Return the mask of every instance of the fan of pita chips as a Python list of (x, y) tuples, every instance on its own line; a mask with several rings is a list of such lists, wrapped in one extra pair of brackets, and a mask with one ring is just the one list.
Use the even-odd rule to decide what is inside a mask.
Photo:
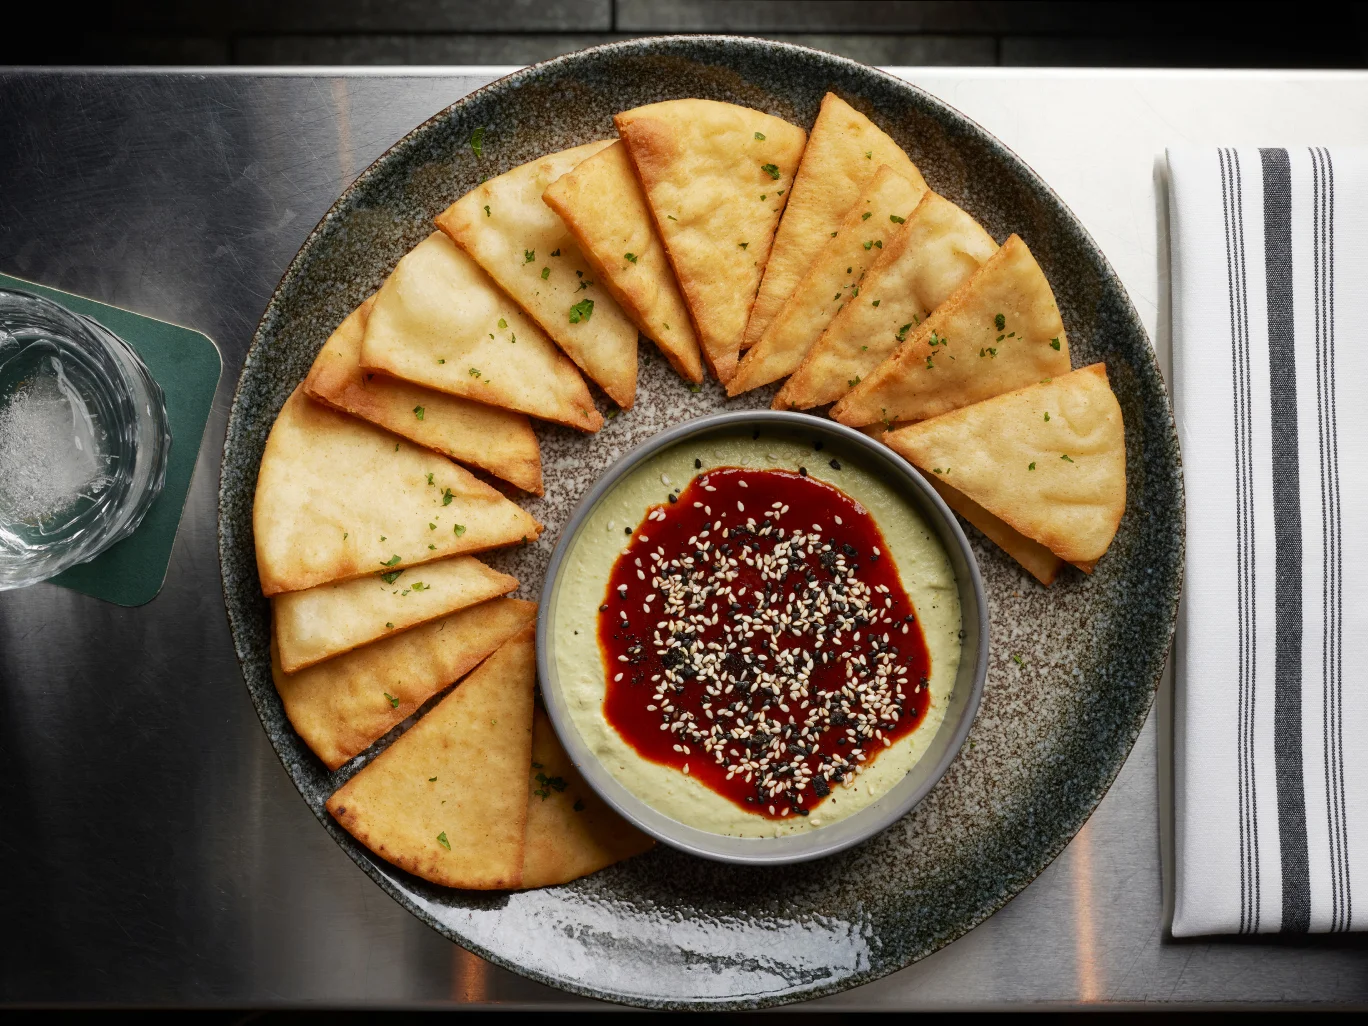
[(1070, 370), (1067, 338), (1052, 291), (1044, 275), (1024, 243), (1014, 234), (991, 259), (931, 314), (913, 334), (833, 408), (830, 416), (847, 425), (924, 420)]
[(916, 185), (888, 166), (883, 164), (845, 216), (835, 238), (828, 238), (782, 309), (743, 359), (734, 378), (728, 384), (728, 395), (735, 395), (793, 373), (809, 349), (845, 304), (856, 302), (863, 292), (867, 272), (901, 230), (901, 226), (926, 192), (924, 186)]
[(616, 115), (615, 122), (626, 143), (663, 242), (690, 311), (705, 358), (720, 381), (727, 382), (734, 374), (745, 327), (807, 136), (801, 129), (773, 116), (732, 104), (700, 99), (679, 99), (648, 105)]
[(402, 259), (377, 294), (366, 325), (360, 360), (362, 368), (380, 371), (454, 395), (513, 410), (589, 432), (600, 430), (603, 422), (576, 367), (474, 261), (441, 232), (435, 232)]
[(1124, 433), (1120, 407), (1109, 386), (1104, 365), (1100, 363), (888, 433), (886, 443), (925, 472), (936, 475), (1021, 534), (1042, 544), (1064, 561), (1087, 565), (1101, 557), (1111, 542), (1124, 511), (1126, 490)]
[(1063, 562), (1046, 547), (1022, 534), (955, 489), (945, 484), (940, 475), (924, 474), (949, 507), (1001, 548), (1045, 586), (1050, 586), (1062, 568)]
[(521, 887), (532, 888), (563, 884), (649, 849), (655, 841), (619, 817), (583, 780), (560, 743), (546, 713), (539, 708), (535, 712), (525, 848)]
[(698, 340), (624, 144), (619, 140), (596, 153), (553, 182), (542, 196), (546, 204), (557, 213), (573, 233), (595, 273), (645, 336), (654, 341), (680, 375), (693, 382), (702, 382), (703, 373)]
[(883, 251), (865, 277), (859, 296), (846, 303), (825, 329), (774, 401), (775, 409), (809, 408), (837, 401), (881, 363), (917, 326), (998, 251), (997, 245), (978, 223), (958, 206), (928, 190), (909, 217), (903, 230), (888, 240)]
[(287, 715), (304, 741), (331, 770), (356, 756), (417, 710), (424, 702), (474, 668), (480, 661), (536, 619), (536, 603), (500, 597), (447, 615), (288, 675), (279, 667), (278, 646), (273, 637), (273, 675)]
[(409, 873), (443, 886), (471, 889), (515, 888), (521, 884), (528, 805), (527, 767), (530, 761), (535, 667), (533, 628), (528, 628), (506, 643), (441, 702), (345, 784), (326, 803), (331, 816), (371, 851)]
[(379, 425), (431, 449), (484, 470), (536, 495), (543, 494), (539, 446), (525, 414), (469, 401), (383, 375), (363, 371), (358, 363), (366, 324), (374, 296), (345, 319), (321, 349), (302, 387), (313, 398)]
[(273, 622), (283, 670), (290, 674), (375, 640), (514, 591), (519, 583), (515, 577), (495, 571), (472, 556), (458, 556), (428, 563), (411, 570), (395, 570), (275, 596), (272, 600)]
[(619, 406), (626, 409), (634, 405), (637, 371), (637, 328), (601, 283), (566, 225), (541, 198), (549, 184), (610, 143), (601, 141), (548, 155), (484, 182), (437, 217), (436, 224), (464, 249)]
[[(898, 145), (864, 116), (834, 94), (827, 93), (823, 100), (794, 183), (791, 197), (745, 331), (743, 349), (757, 344), (797, 287), (810, 266), (881, 165), (887, 165), (910, 182), (919, 196), (927, 187), (919, 171)], [(894, 213), (905, 216), (916, 202), (912, 203)]]
[(267, 441), (258, 476), (252, 515), (260, 580), (267, 596), (518, 542), (538, 537), (542, 526), (520, 507), (455, 463), (374, 426), (315, 402), (296, 389), (278, 415)]

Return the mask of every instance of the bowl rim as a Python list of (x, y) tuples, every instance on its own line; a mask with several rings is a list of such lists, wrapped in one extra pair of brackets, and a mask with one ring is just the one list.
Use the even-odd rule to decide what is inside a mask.
[[(541, 694), (556, 733), (586, 783), (619, 815), (658, 841), (694, 856), (734, 865), (777, 866), (814, 860), (842, 852), (885, 830), (910, 813), (943, 778), (964, 744), (979, 710), (987, 672), (990, 615), (982, 575), (970, 543), (956, 517), (936, 491), (913, 466), (891, 448), (848, 426), (804, 413), (769, 410), (721, 412), (689, 420), (654, 435), (619, 457), (581, 498), (556, 541), (539, 596), (536, 624), (536, 668)], [(963, 561), (973, 599), (972, 613), (964, 608), (965, 582), (960, 580), (962, 660), (973, 651), (968, 692), (942, 752), (921, 783), (893, 801), (886, 800), (902, 784), (901, 780), (875, 802), (830, 825), (859, 824), (853, 829), (827, 834), (826, 828), (774, 838), (736, 838), (693, 827), (666, 816), (613, 777), (589, 747), (571, 719), (554, 667), (550, 624), (556, 591), (566, 557), (591, 511), (625, 476), (650, 457), (695, 437), (758, 424), (829, 435), (890, 466), (923, 502), (920, 511), (940, 521), (931, 525), (942, 545), (952, 540)], [(744, 851), (708, 845), (709, 836), (732, 845), (745, 844)], [(957, 689), (965, 677), (962, 668), (957, 674)], [(908, 769), (908, 775), (922, 763), (920, 759)]]

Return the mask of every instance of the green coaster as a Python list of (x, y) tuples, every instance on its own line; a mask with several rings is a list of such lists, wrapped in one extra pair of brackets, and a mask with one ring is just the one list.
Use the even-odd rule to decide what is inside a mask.
[(123, 606), (139, 606), (152, 600), (161, 590), (221, 372), (221, 358), (214, 341), (199, 332), (0, 273), (0, 285), (40, 295), (95, 320), (124, 340), (137, 352), (165, 394), (168, 422), (172, 438), (164, 486), (135, 533), (88, 562), (75, 566), (52, 578), (50, 582)]

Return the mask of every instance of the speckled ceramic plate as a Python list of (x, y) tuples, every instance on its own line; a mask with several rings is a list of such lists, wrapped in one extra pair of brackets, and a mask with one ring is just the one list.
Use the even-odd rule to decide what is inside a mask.
[[(647, 1006), (743, 1008), (777, 1004), (848, 988), (897, 970), (950, 942), (1001, 907), (1049, 863), (1083, 824), (1118, 772), (1148, 712), (1172, 633), (1180, 585), (1184, 530), (1179, 450), (1171, 410), (1147, 336), (1120, 282), (1082, 226), (1032, 170), (984, 130), (924, 91), (848, 60), (784, 44), (730, 38), (682, 37), (616, 43), (537, 65), (472, 93), (409, 134), (358, 178), (316, 228), (284, 276), (259, 325), (238, 386), (226, 439), (220, 494), (220, 548), (226, 603), (247, 686), (273, 744), (308, 804), (341, 846), (393, 898), (453, 941), (529, 977), (582, 994)], [(967, 742), (943, 779), (911, 814), (868, 842), (826, 860), (784, 868), (728, 867), (663, 848), (568, 886), (525, 893), (476, 894), (435, 888), (374, 858), (327, 817), (323, 802), (359, 765), (330, 774), (289, 727), (271, 680), (268, 655), (269, 612), (256, 575), (250, 515), (259, 460), (273, 419), (334, 326), (381, 283), (402, 254), (430, 232), (433, 216), (478, 182), (545, 153), (611, 135), (614, 112), (671, 97), (700, 96), (742, 103), (810, 127), (825, 91), (832, 89), (866, 112), (904, 146), (932, 186), (971, 212), (998, 240), (1015, 231), (1027, 240), (1054, 287), (1077, 366), (1104, 359), (1126, 421), (1128, 506), (1113, 546), (1090, 578), (1070, 570), (1047, 592), (971, 528), (991, 607), (991, 655), (980, 712)], [(770, 389), (729, 401), (714, 383), (693, 394), (649, 344), (644, 343), (637, 405), (594, 436), (539, 425), (548, 495), (525, 506), (548, 526), (538, 545), (497, 554), (489, 561), (522, 581), (521, 595), (536, 598), (558, 532), (592, 482), (627, 449), (670, 425), (718, 410), (768, 406)], [(485, 127), (482, 158), (467, 143), (477, 127)]]

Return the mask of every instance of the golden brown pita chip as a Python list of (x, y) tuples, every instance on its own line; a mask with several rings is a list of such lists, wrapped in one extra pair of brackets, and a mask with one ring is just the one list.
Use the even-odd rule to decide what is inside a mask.
[(885, 249), (866, 275), (858, 297), (852, 298), (830, 322), (773, 403), (776, 409), (810, 408), (836, 401), (859, 383), (986, 261), (998, 250), (995, 242), (965, 211), (939, 195), (928, 191), (908, 218), (905, 228), (885, 243)]
[(443, 886), (471, 889), (517, 888), (521, 883), (528, 796), (526, 769), (530, 759), (535, 668), (533, 629), (528, 628), (506, 643), (441, 702), (346, 783), (326, 803), (331, 816), (371, 851), (409, 873)]
[(437, 217), (436, 224), (464, 249), (617, 404), (626, 410), (634, 404), (637, 372), (637, 328), (601, 282), (563, 221), (541, 197), (552, 182), (610, 143), (601, 141), (550, 154), (482, 183)]
[(542, 529), (536, 520), (497, 491), (451, 461), (370, 424), (313, 401), (297, 388), (280, 412), (268, 438), (259, 471), (253, 507), (253, 525), (259, 574), (264, 594), (269, 596), (441, 558), (535, 539)]
[(591, 432), (599, 430), (603, 422), (576, 367), (467, 254), (442, 233), (436, 231), (402, 259), (377, 294), (366, 325), (360, 360), (362, 366), (451, 394)]
[(356, 756), (413, 713), (431, 697), (461, 677), (511, 637), (535, 621), (536, 603), (501, 597), (475, 605), (367, 645), (290, 675), (280, 669), (277, 645), (273, 642), (273, 675), (288, 718), (305, 742), (331, 770)]
[(615, 122), (626, 144), (689, 310), (706, 360), (720, 381), (727, 382), (734, 372), (745, 327), (807, 136), (801, 129), (773, 116), (732, 104), (700, 99), (679, 99), (648, 105), (616, 115)]
[(593, 265), (594, 272), (643, 333), (659, 347), (676, 371), (688, 380), (701, 383), (703, 374), (699, 345), (689, 315), (624, 144), (620, 139), (578, 164), (573, 170), (554, 181), (542, 196), (547, 205), (557, 213), (574, 234), (586, 259)]
[(926, 318), (910, 337), (848, 393), (832, 410), (830, 416), (847, 425), (926, 419), (1068, 371), (1070, 365), (1067, 339), (1052, 290), (1024, 242), (1013, 234), (995, 255)]
[(454, 556), (407, 570), (398, 569), (274, 596), (271, 601), (274, 626), (283, 670), (290, 674), (370, 642), (516, 590), (518, 579), (494, 570), (471, 556)]
[(1062, 568), (1063, 562), (1047, 548), (1017, 531), (957, 490), (945, 484), (939, 475), (925, 474), (928, 480), (952, 510), (961, 516), (1014, 559), (1043, 585), (1050, 587)]
[[(756, 344), (794, 292), (805, 273), (881, 165), (887, 165), (911, 183), (918, 196), (927, 189), (920, 172), (898, 145), (862, 114), (830, 92), (824, 98), (793, 185), (792, 196), (780, 227), (744, 336), (743, 349)], [(905, 216), (917, 200), (894, 213)]]
[(1111, 542), (1124, 511), (1126, 490), (1124, 433), (1120, 407), (1109, 386), (1104, 365), (1100, 363), (888, 433), (885, 442), (924, 471), (937, 476), (1015, 530), (1040, 543), (1065, 561), (1086, 563), (1100, 558)]
[(358, 363), (368, 315), (374, 300), (373, 296), (344, 320), (319, 352), (304, 383), (304, 390), (313, 398), (378, 425), (462, 462), (475, 466), (534, 494), (543, 495), (539, 446), (526, 414), (473, 402), (374, 372), (363, 371)]
[(856, 302), (864, 290), (867, 273), (901, 231), (904, 222), (926, 192), (924, 186), (916, 185), (888, 166), (883, 164), (847, 213), (835, 237), (827, 239), (789, 299), (742, 360), (737, 373), (727, 387), (731, 396), (792, 374), (810, 348), (846, 304)]
[(534, 721), (526, 840), (521, 887), (532, 888), (563, 884), (649, 849), (655, 841), (618, 816), (584, 781), (559, 742), (547, 714), (538, 707)]

